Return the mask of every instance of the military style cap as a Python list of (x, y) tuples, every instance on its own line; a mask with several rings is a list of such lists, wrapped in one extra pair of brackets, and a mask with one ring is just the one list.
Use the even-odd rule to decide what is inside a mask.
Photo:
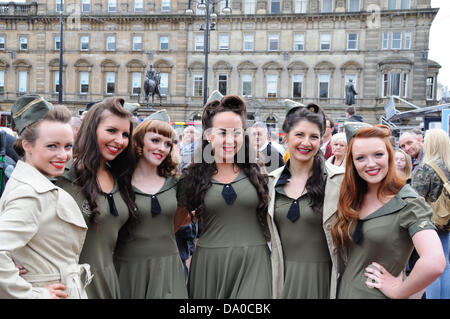
[(215, 100), (221, 101), (223, 97), (223, 96), (218, 90), (214, 90), (211, 94), (207, 101), (207, 103), (208, 103)]
[(138, 103), (129, 103), (125, 102), (124, 104), (124, 108), (130, 112), (133, 113), (140, 107), (140, 104)]
[(288, 99), (285, 99), (284, 102), (284, 104), (286, 108), (286, 115), (293, 110), (301, 107), (305, 107), (305, 105), (301, 103)]
[(145, 117), (144, 121), (151, 120), (157, 120), (165, 122), (169, 124), (170, 124), (170, 119), (168, 114), (166, 110), (164, 109), (162, 109), (152, 114), (146, 118)]
[(347, 139), (347, 145), (353, 137), (357, 132), (363, 128), (369, 128), (373, 126), (369, 124), (362, 122), (345, 122), (344, 125), (345, 134)]
[(25, 128), (29, 125), (38, 121), (42, 119), (49, 110), (53, 109), (53, 105), (38, 94), (25, 94), (16, 101), (11, 109), (11, 114), (14, 121), (14, 126), (18, 129), (19, 136)]

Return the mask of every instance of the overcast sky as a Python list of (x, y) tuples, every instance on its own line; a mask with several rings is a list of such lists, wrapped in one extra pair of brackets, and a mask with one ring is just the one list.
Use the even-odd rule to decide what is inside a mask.
[(449, 38), (450, 26), (450, 0), (431, 0), (431, 6), (434, 8), (440, 8), (440, 9), (433, 22), (430, 31), (429, 58), (439, 63), (442, 67), (440, 70), (437, 81), (450, 88), (450, 42)]

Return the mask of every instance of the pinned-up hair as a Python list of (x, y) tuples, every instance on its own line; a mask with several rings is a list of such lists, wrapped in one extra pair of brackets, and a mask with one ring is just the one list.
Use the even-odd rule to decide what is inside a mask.
[(247, 116), (246, 105), (245, 101), (240, 97), (236, 95), (226, 95), (220, 100), (214, 100), (206, 104), (202, 116), (202, 125), (204, 130), (212, 127), (212, 120), (215, 115), (221, 112), (231, 111), (241, 116), (245, 129), (246, 127), (246, 120)]

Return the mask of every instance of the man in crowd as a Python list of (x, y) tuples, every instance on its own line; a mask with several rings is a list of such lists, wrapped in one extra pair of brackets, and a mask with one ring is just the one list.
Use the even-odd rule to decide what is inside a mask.
[(262, 161), (265, 165), (268, 173), (284, 165), (283, 157), (280, 153), (272, 144), (269, 139), (267, 126), (261, 122), (257, 122), (253, 125), (251, 130), (252, 134), (250, 137), (255, 146), (257, 151), (263, 156)]
[(326, 160), (332, 156), (333, 156), (333, 154), (331, 144), (331, 140), (332, 134), (334, 130), (334, 124), (327, 116), (326, 119), (326, 129), (324, 134), (322, 138), (322, 143), (320, 148), (322, 152), (324, 155), (325, 160)]
[(399, 139), (399, 145), (405, 152), (411, 156), (413, 166), (412, 175), (414, 175), (423, 158), (423, 146), (419, 139), (417, 135), (414, 131), (407, 131), (402, 133)]
[(352, 106), (351, 106), (347, 108), (346, 113), (347, 121), (354, 122), (363, 122), (363, 120), (362, 116), (356, 114), (356, 111), (354, 107)]
[(179, 147), (180, 147), (181, 158), (182, 162), (181, 165), (181, 169), (182, 169), (191, 162), (194, 151), (195, 130), (194, 126), (188, 126), (184, 129), (183, 133), (183, 137), (182, 142)]

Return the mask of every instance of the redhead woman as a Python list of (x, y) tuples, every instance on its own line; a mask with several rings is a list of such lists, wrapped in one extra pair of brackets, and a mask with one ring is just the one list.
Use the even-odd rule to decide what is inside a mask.
[(134, 166), (132, 182), (136, 198), (137, 214), (137, 221), (130, 222), (121, 231), (114, 256), (114, 260), (119, 278), (121, 294), (121, 298), (142, 299), (181, 298), (185, 300), (188, 296), (183, 265), (179, 255), (174, 229), (174, 218), (177, 207), (177, 200), (176, 196), (178, 164), (174, 159), (173, 143), (176, 138), (176, 134), (170, 123), (170, 119), (165, 109), (154, 113), (138, 125), (133, 135), (133, 148), (137, 162)]
[(246, 129), (246, 105), (244, 100), (238, 96), (230, 95), (218, 100), (213, 100), (205, 106), (202, 117), (202, 123), (204, 138), (201, 150), (203, 157), (198, 160), (194, 155), (194, 162), (188, 166), (178, 188), (179, 207), (176, 218), (176, 226), (185, 219), (189, 212), (194, 211), (199, 223), (199, 238), (191, 263), (188, 284), (190, 298), (225, 298), (240, 299), (271, 298), (271, 270), (269, 249), (267, 243), (269, 239), (269, 232), (267, 224), (267, 212), (268, 198), (267, 179), (261, 172), (260, 166), (251, 158)]
[[(398, 174), (394, 162), (394, 152), (389, 141), (390, 131), (387, 126), (379, 125), (373, 127), (364, 123), (345, 123), (346, 138), (349, 139), (344, 178), (339, 196), (338, 215), (332, 227), (333, 239), (338, 247), (345, 264), (345, 269), (341, 276), (338, 293), (338, 299), (360, 298), (364, 299), (407, 298), (420, 291), (440, 276), (445, 266), (445, 259), (435, 227), (431, 220), (432, 211), (423, 198), (416, 193)], [(403, 272), (414, 247), (417, 251), (419, 258), (407, 278), (403, 281)]]
[(273, 279), (273, 288), (274, 298), (307, 299), (322, 299), (335, 298), (337, 279), (337, 255), (331, 239), (329, 226), (335, 217), (337, 208), (337, 196), (343, 176), (343, 169), (326, 162), (320, 149), (321, 140), (326, 128), (325, 115), (318, 105), (310, 104), (305, 107), (296, 107), (289, 109), (283, 127), (290, 157), (285, 166), (274, 171), (270, 175), (269, 187), (270, 197), (268, 222), (271, 232)]
[[(21, 157), (8, 182), (0, 201), (0, 298), (19, 298), (23, 299), (38, 298), (87, 298), (84, 287), (92, 280), (88, 264), (79, 264), (79, 257), (86, 235), (87, 227), (80, 210), (72, 197), (64, 190), (53, 184), (53, 180), (64, 173), (64, 167), (72, 156), (73, 134), (70, 124), (71, 112), (64, 106), (53, 106), (39, 95), (28, 94), (19, 98), (12, 108), (11, 113), (20, 136), (14, 145), (15, 151)], [(22, 265), (27, 271), (21, 277), (15, 263)], [(85, 271), (86, 281), (82, 283), (81, 276)]]
[(132, 157), (130, 142), (130, 137), (132, 133), (132, 114), (123, 107), (123, 99), (110, 97), (96, 104), (90, 109), (83, 120), (75, 143), (74, 154), (74, 162), (68, 171), (58, 180), (58, 184), (74, 197), (80, 208), (89, 227), (84, 246), (79, 260), (91, 264), (94, 279), (87, 291), (89, 298), (120, 298), (120, 291), (118, 278), (113, 262), (113, 254), (120, 229), (135, 213), (134, 195), (131, 185), (131, 172), (129, 168)]

